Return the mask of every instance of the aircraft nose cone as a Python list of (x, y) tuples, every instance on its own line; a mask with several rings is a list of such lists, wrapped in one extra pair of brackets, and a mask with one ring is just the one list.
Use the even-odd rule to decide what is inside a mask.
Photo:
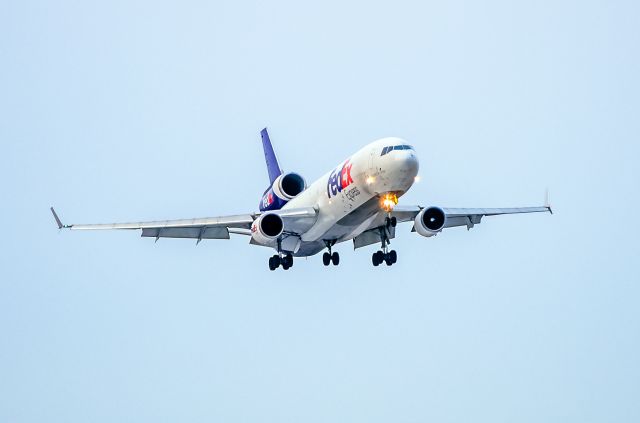
[(394, 152), (390, 165), (388, 174), (390, 181), (389, 185), (390, 191), (395, 191), (406, 192), (414, 183), (419, 170), (419, 164), (417, 156), (414, 151), (410, 150)]
[(419, 162), (416, 154), (412, 151), (407, 151), (407, 156), (404, 160), (406, 169), (412, 176), (413, 177), (417, 176), (419, 169)]

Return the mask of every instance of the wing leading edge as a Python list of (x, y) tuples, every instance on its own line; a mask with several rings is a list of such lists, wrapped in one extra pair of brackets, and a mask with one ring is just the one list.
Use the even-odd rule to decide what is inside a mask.
[(186, 238), (195, 239), (199, 242), (203, 239), (230, 239), (230, 233), (249, 234), (251, 225), (255, 217), (251, 214), (188, 219), (136, 222), (93, 224), (78, 224), (64, 225), (52, 206), (51, 211), (57, 224), (60, 229), (81, 230), (142, 230), (141, 237), (167, 238)]
[(468, 229), (473, 228), (474, 225), (481, 223), (481, 219), (485, 216), (493, 216), (513, 214), (535, 213), (546, 212), (552, 213), (551, 206), (542, 206), (540, 207), (503, 208), (443, 208), (447, 219), (445, 224), (445, 228), (451, 227), (464, 226)]

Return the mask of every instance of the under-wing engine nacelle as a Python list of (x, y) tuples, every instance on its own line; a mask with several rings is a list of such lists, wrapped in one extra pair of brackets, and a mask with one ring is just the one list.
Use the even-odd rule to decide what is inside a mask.
[(289, 201), (306, 189), (306, 182), (302, 176), (293, 172), (280, 175), (276, 178), (271, 186), (264, 194), (260, 203), (259, 209), (262, 211), (273, 210), (278, 210)]
[(258, 217), (253, 223), (251, 227), (251, 232), (253, 240), (260, 245), (270, 245), (275, 244), (277, 240), (281, 235), (283, 233), (284, 225), (282, 218), (278, 215), (274, 213), (265, 213)]
[(446, 222), (446, 214), (440, 207), (429, 207), (421, 210), (416, 217), (414, 223), (414, 227), (419, 234), (426, 237), (430, 237), (435, 235), (441, 231), (444, 227)]

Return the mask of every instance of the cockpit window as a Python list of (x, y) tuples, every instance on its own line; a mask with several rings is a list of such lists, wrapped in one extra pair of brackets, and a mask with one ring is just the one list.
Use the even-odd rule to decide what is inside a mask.
[(398, 145), (394, 146), (390, 146), (384, 147), (381, 153), (381, 157), (382, 156), (394, 150), (413, 150), (413, 147), (409, 145)]

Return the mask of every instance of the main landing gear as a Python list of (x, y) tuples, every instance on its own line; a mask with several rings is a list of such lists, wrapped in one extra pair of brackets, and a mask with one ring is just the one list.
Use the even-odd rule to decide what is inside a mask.
[(293, 266), (293, 257), (291, 253), (287, 253), (285, 254), (277, 254), (269, 258), (269, 268), (272, 272), (280, 266), (285, 270), (287, 270)]
[(324, 266), (328, 266), (331, 264), (338, 266), (340, 260), (338, 252), (328, 253), (330, 252), (325, 252), (323, 255), (323, 262)]
[(372, 258), (372, 262), (374, 266), (378, 266), (384, 262), (389, 266), (397, 262), (397, 254), (395, 250), (388, 251), (384, 250), (380, 250), (375, 253), (373, 253)]
[(326, 243), (328, 250), (328, 252), (323, 253), (323, 262), (324, 266), (329, 266), (329, 264), (332, 264), (336, 266), (340, 263), (340, 258), (338, 252), (331, 252), (331, 248), (335, 241), (333, 242), (327, 241)]
[(388, 246), (390, 242), (389, 240), (388, 229), (391, 227), (395, 227), (397, 223), (396, 217), (387, 217), (385, 220), (385, 226), (381, 227), (380, 226), (381, 248), (382, 249), (372, 254), (372, 264), (376, 267), (385, 262), (388, 267), (397, 262), (397, 254), (395, 250), (390, 250), (389, 252)]

